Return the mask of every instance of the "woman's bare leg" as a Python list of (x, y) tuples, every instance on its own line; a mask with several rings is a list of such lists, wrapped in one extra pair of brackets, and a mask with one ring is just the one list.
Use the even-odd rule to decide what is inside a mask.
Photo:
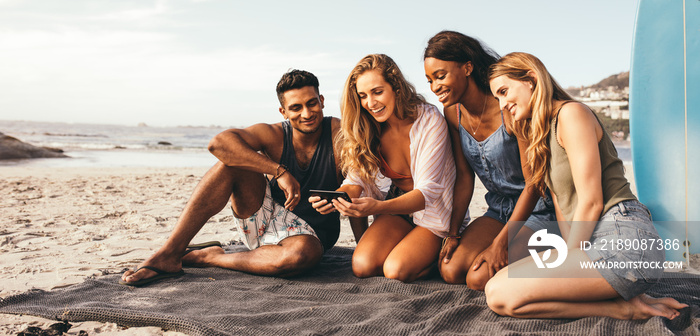
[[(482, 290), (489, 278), (489, 273), (485, 264), (475, 272), (469, 271), (475, 258), (492, 243), (495, 238), (503, 228), (503, 223), (490, 217), (483, 216), (476, 219), (462, 232), (459, 246), (457, 247), (448, 263), (441, 259), (438, 265), (442, 277), (447, 283), (456, 284), (463, 284), (467, 283), (471, 289)], [(476, 273), (472, 275), (467, 273)], [(471, 281), (467, 280), (468, 276)]]
[(383, 266), (387, 257), (397, 244), (411, 231), (412, 227), (408, 222), (399, 216), (391, 215), (380, 215), (375, 218), (374, 221), (365, 232), (357, 245), (353, 254), (352, 263), (353, 272), (356, 276), (361, 278), (375, 276), (383, 274)]
[(428, 275), (437, 260), (439, 253), (442, 239), (427, 229), (418, 226), (414, 228), (398, 243), (387, 257), (383, 267), (384, 275), (388, 278), (399, 280), (403, 282), (410, 282)]
[[(628, 301), (623, 300), (604, 278), (594, 269), (581, 270), (580, 262), (591, 261), (585, 253), (577, 249), (568, 250), (567, 260), (560, 267), (549, 269), (538, 269), (531, 258), (525, 258), (501, 270), (487, 283), (486, 290), (487, 303), (492, 310), (500, 315), (524, 318), (578, 318), (592, 316), (606, 316), (621, 319), (633, 319), (648, 318), (652, 316), (662, 316), (672, 319), (679, 315), (677, 310), (686, 306), (671, 298), (654, 299), (642, 294)], [(552, 258), (556, 258), (556, 250), (552, 250)]]

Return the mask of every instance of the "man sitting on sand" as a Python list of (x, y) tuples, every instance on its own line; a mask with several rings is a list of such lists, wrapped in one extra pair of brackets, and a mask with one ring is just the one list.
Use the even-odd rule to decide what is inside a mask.
[[(292, 70), (282, 76), (277, 85), (277, 93), (281, 106), (279, 110), (286, 121), (274, 124), (257, 124), (244, 129), (230, 129), (219, 134), (210, 142), (209, 149), (220, 161), (204, 175), (187, 204), (166, 244), (134, 270), (123, 273), (121, 284), (136, 286), (143, 285), (153, 281), (183, 274), (182, 265), (215, 266), (260, 275), (286, 277), (298, 274), (311, 268), (320, 262), (323, 253), (334, 245), (338, 238), (340, 229), (339, 215), (336, 211), (324, 216), (312, 208), (308, 201), (310, 189), (337, 190), (342, 180), (338, 161), (334, 153), (334, 139), (341, 126), (337, 118), (323, 117), (324, 97), (319, 94), (318, 80), (311, 72)], [(242, 240), (251, 251), (226, 254), (217, 241), (201, 249), (187, 249), (189, 243), (207, 221), (225, 207), (230, 197), (235, 222)], [(354, 219), (352, 227), (357, 241), (367, 227)]]

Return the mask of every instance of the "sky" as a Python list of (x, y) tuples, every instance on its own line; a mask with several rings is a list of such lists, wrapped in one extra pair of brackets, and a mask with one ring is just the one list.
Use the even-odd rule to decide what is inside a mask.
[(205, 126), (244, 127), (260, 122), (271, 123), (282, 121), (274, 88), (281, 75), (292, 68), (309, 70), (319, 77), (321, 94), (325, 96), (325, 114), (339, 117), (339, 97), (349, 72), (362, 57), (373, 52), (392, 56), (408, 79), (431, 103), (440, 106), (425, 79), (422, 58), (428, 39), (442, 30), (454, 30), (478, 38), (501, 55), (514, 51), (529, 52), (539, 57), (563, 87), (594, 84), (610, 75), (629, 70), (635, 16), (638, 0), (564, 0), (438, 1), (429, 6), (428, 1), (346, 1), (104, 0), (0, 0), (0, 120), (16, 120), (159, 126)]

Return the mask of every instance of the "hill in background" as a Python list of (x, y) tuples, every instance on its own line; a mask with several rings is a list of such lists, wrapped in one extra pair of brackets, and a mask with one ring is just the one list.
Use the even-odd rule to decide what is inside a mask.
[(619, 90), (629, 87), (629, 80), (630, 74), (628, 70), (627, 72), (623, 72), (618, 74), (612, 75), (602, 80), (596, 84), (591, 87), (599, 89), (606, 89), (610, 87), (613, 87)]
[(629, 133), (629, 77), (630, 73), (628, 71), (612, 75), (590, 86), (572, 87), (567, 88), (566, 91), (576, 99), (583, 102), (596, 112), (604, 127), (614, 140), (618, 141), (628, 139)]
[(570, 87), (565, 90), (574, 97), (579, 98), (590, 98), (594, 100), (603, 100), (607, 99), (616, 100), (628, 100), (629, 96), (629, 79), (630, 73), (628, 71), (612, 75), (602, 80), (595, 84), (588, 86)]

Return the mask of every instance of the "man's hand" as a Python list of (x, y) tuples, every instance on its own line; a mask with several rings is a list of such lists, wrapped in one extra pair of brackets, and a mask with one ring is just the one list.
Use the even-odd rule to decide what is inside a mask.
[(277, 182), (280, 189), (285, 193), (286, 199), (284, 206), (287, 210), (292, 211), (296, 207), (300, 200), (300, 186), (297, 180), (290, 173), (285, 171), (282, 175), (277, 178)]

